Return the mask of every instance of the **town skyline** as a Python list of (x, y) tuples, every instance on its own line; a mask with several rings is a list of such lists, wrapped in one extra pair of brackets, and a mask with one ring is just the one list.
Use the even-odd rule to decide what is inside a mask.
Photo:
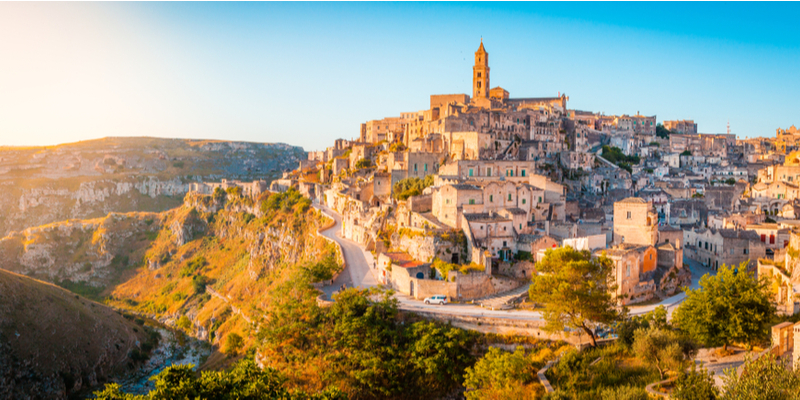
[[(482, 37), (492, 55), (493, 83), (520, 97), (570, 95), (570, 108), (614, 115), (656, 115), (658, 121), (692, 118), (702, 133), (725, 133), (729, 120), (732, 132), (740, 137), (772, 136), (775, 129), (791, 127), (800, 83), (796, 69), (800, 39), (780, 22), (797, 6), (769, 4), (754, 10), (751, 4), (718, 5), (700, 4), (584, 4), (579, 8), (547, 3), (530, 5), (450, 4), (405, 5), (381, 4), (308, 5), (303, 3), (238, 5), (125, 4), (3, 5), (1, 36), (13, 38), (0, 46), (12, 61), (3, 65), (0, 130), (0, 145), (52, 145), (110, 136), (146, 136), (290, 143), (314, 151), (338, 137), (356, 138), (360, 122), (425, 109), (430, 93), (470, 93), (471, 52)], [(677, 18), (684, 13), (707, 15), (702, 28)], [(638, 13), (672, 21), (667, 24), (652, 24), (629, 17)], [(752, 12), (776, 14), (770, 19), (759, 19), (744, 27), (740, 24)], [(449, 13), (456, 22), (432, 23), (440, 13)], [(400, 22), (421, 13), (411, 26)], [(468, 31), (454, 29), (464, 23)], [(312, 107), (315, 118), (306, 117)]]

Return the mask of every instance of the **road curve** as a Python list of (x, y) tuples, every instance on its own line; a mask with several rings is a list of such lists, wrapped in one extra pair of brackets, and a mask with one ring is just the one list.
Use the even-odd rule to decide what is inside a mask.
[[(347, 265), (346, 269), (340, 275), (331, 286), (324, 287), (323, 291), (330, 298), (344, 283), (349, 287), (367, 288), (379, 285), (373, 273), (374, 256), (354, 241), (341, 237), (342, 220), (340, 215), (335, 211), (323, 205), (315, 204), (314, 206), (336, 222), (332, 227), (321, 232), (322, 235), (336, 242), (341, 245)], [(523, 310), (488, 310), (475, 305), (467, 304), (427, 305), (420, 301), (398, 292), (395, 296), (401, 309), (409, 311), (420, 311), (456, 315), (478, 317), (484, 316), (488, 317), (527, 321), (538, 321), (542, 320), (540, 312)], [(668, 309), (670, 317), (675, 307), (682, 302), (685, 297), (684, 292), (654, 304), (639, 306), (629, 306), (629, 315), (640, 315), (651, 311), (659, 305), (664, 305)], [(688, 261), (687, 264), (692, 272), (692, 288), (698, 287), (699, 278), (703, 273), (713, 272)]]

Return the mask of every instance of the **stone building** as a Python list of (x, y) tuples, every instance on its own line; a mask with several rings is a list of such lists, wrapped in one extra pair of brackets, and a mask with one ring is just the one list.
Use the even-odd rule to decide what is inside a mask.
[(600, 249), (593, 251), (595, 256), (606, 256), (614, 263), (614, 277), (617, 288), (614, 294), (621, 304), (625, 305), (649, 300), (654, 298), (656, 287), (652, 272), (656, 269), (658, 261), (658, 252), (651, 244), (642, 246), (623, 243), (608, 249)]
[(743, 262), (748, 262), (748, 268), (755, 268), (757, 260), (766, 256), (766, 245), (760, 241), (760, 237), (753, 231), (730, 229), (694, 228), (684, 231), (685, 257), (704, 265), (709, 268), (718, 269), (721, 264), (738, 267)]
[(697, 134), (697, 124), (692, 120), (670, 120), (668, 121), (664, 121), (663, 124), (665, 128), (675, 133), (682, 134)]
[(614, 217), (613, 221), (614, 231), (614, 243), (623, 243), (639, 245), (647, 245), (651, 246), (656, 244), (658, 234), (657, 230), (658, 218), (656, 214), (653, 210), (652, 203), (646, 201), (640, 198), (631, 197), (618, 202), (614, 203)]

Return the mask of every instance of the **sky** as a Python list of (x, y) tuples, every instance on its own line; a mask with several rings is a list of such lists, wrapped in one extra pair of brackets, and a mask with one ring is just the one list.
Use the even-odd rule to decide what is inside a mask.
[(491, 86), (502, 86), (514, 97), (569, 96), (568, 108), (616, 114), (656, 115), (658, 120), (694, 119), (702, 133), (725, 133), (727, 122), (739, 137), (774, 136), (775, 129), (800, 124), (800, 32), (796, 25), (799, 3), (635, 3), (186, 3), (58, 3), (0, 3), (0, 145), (49, 145), (110, 136), (143, 136), (281, 142), (316, 150), (331, 146), (336, 138), (357, 138), (360, 123), (428, 108), (430, 94), (471, 93), (473, 55), (482, 37), (490, 60)]

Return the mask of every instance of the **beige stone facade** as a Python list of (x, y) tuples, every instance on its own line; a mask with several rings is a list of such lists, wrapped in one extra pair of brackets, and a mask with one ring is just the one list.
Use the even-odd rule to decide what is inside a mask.
[(656, 214), (653, 210), (652, 203), (639, 198), (628, 198), (614, 204), (614, 243), (624, 243), (640, 245), (655, 245), (657, 240), (658, 231), (657, 230), (658, 218)]

